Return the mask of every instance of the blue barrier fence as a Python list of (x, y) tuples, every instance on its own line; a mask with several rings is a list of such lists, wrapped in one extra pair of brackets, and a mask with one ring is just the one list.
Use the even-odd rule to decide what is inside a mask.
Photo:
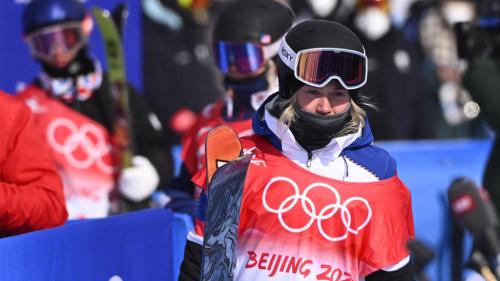
[(65, 225), (57, 228), (29, 233), (0, 240), (0, 280), (32, 281), (77, 280), (87, 281), (91, 280), (112, 281), (177, 280), (178, 270), (181, 261), (187, 230), (191, 228), (189, 219), (182, 215), (174, 214), (168, 210), (162, 209), (151, 209), (102, 219), (88, 220), (69, 222)]
[(480, 186), (483, 172), (491, 146), (491, 140), (442, 140), (440, 141), (422, 141), (382, 142), (378, 144), (390, 152), (397, 161), (399, 175), (412, 192), (412, 200), (416, 234), (417, 238), (423, 241), (435, 252), (436, 256), (426, 269), (427, 276), (434, 281), (451, 281), (451, 245), (450, 226), (451, 220), (447, 205), (446, 194), (452, 180), (461, 176), (465, 176), (473, 180)]

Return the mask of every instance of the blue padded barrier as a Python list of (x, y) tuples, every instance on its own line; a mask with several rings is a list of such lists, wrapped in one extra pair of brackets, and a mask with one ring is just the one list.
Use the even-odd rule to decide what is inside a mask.
[[(434, 260), (427, 266), (426, 273), (430, 279), (436, 281), (451, 281), (451, 253), (450, 224), (451, 220), (447, 205), (446, 194), (452, 180), (463, 175), (473, 180), (479, 185), (481, 184), (483, 172), (492, 143), (490, 139), (480, 140), (467, 140), (412, 141), (380, 142), (376, 144), (388, 150), (397, 161), (399, 175), (412, 192), (413, 212), (417, 239), (424, 241), (436, 254)], [(466, 248), (470, 245), (470, 237), (468, 237)], [(463, 257), (468, 257), (466, 252)]]
[(0, 239), (0, 280), (33, 281), (51, 281), (58, 280), (87, 281), (91, 280), (114, 281), (175, 280), (174, 276), (176, 271), (174, 263), (175, 259), (180, 253), (176, 252), (173, 242), (176, 235), (173, 228), (179, 225), (173, 213), (164, 209), (152, 209), (101, 219), (96, 219), (73, 222), (57, 228)]

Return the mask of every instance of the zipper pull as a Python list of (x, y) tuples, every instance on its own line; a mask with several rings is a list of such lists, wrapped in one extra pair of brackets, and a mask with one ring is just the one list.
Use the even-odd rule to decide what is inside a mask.
[(306, 167), (309, 168), (311, 167), (312, 157), (312, 153), (311, 151), (307, 151), (308, 158), (307, 160)]

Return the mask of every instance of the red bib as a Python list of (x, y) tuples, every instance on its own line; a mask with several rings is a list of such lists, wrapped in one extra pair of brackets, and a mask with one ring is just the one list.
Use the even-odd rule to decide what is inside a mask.
[(356, 280), (386, 266), (395, 264), (409, 255), (405, 245), (408, 240), (414, 237), (410, 192), (397, 176), (379, 182), (359, 183), (336, 180), (314, 174), (297, 165), (284, 156), (261, 137), (254, 136), (248, 139), (242, 139), (245, 149), (254, 149), (255, 154), (247, 174), (243, 195), (238, 236), (238, 262), (235, 274), (237, 280)]
[(195, 174), (200, 169), (205, 166), (205, 140), (209, 131), (218, 126), (224, 124), (232, 128), (238, 135), (240, 137), (248, 136), (252, 134), (252, 130), (251, 119), (242, 120), (230, 122), (226, 121), (222, 118), (222, 111), (224, 106), (224, 102), (217, 102), (207, 109), (205, 113), (200, 116), (195, 126), (181, 141), (183, 149), (181, 153), (181, 157), (184, 163), (191, 174)]
[(64, 182), (66, 201), (70, 219), (78, 218), (103, 217), (108, 214), (109, 204), (108, 195), (114, 184), (111, 148), (108, 132), (102, 125), (57, 101), (51, 98), (41, 89), (31, 86), (18, 94), (33, 111), (36, 125), (40, 130), (42, 136), (52, 150), (58, 167)]

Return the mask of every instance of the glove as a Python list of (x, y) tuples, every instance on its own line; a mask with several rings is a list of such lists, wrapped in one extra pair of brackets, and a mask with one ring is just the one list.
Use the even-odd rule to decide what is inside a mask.
[(118, 185), (120, 193), (126, 198), (134, 202), (139, 202), (144, 200), (150, 196), (156, 189), (160, 180), (158, 173), (150, 161), (146, 158), (142, 156), (137, 155), (132, 157), (132, 166), (122, 170), (119, 180)]

